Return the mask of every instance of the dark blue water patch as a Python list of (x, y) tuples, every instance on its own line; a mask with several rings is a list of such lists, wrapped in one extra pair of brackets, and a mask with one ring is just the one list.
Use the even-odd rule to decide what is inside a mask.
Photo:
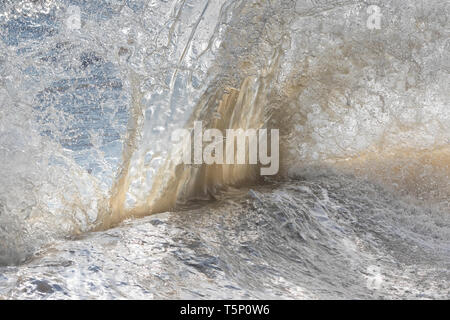
[(31, 282), (34, 286), (35, 284), (35, 289), (41, 293), (47, 294), (51, 294), (53, 293), (55, 288), (51, 285), (45, 280), (35, 280)]
[[(79, 67), (81, 63), (81, 58), (77, 59), (73, 57), (73, 53), (75, 46), (73, 43), (66, 41), (61, 41), (56, 43), (53, 47), (44, 52), (43, 52), (37, 48), (39, 51), (36, 52), (34, 59), (39, 61), (62, 69), (67, 72), (76, 71)], [(74, 63), (74, 61), (80, 61), (80, 63)]]
[[(61, 9), (55, 6), (50, 8), (48, 13), (40, 12), (35, 12), (28, 14), (17, 11), (12, 1), (9, 6), (0, 4), (0, 11), (4, 12), (7, 11), (9, 15), (16, 15), (17, 17), (0, 24), (0, 39), (6, 44), (10, 46), (17, 46), (22, 42), (30, 40), (43, 41), (48, 37), (58, 34), (61, 30), (65, 30), (65, 23), (70, 13), (66, 11), (71, 7), (75, 7), (79, 8), (80, 18), (82, 25), (87, 21), (93, 21), (97, 22), (110, 19), (115, 15), (119, 13), (122, 5), (115, 6), (108, 1), (74, 0), (62, 0), (61, 3), (66, 6)], [(126, 5), (135, 12), (144, 9), (145, 2), (127, 1)]]
[(98, 266), (94, 265), (92, 265), (88, 267), (88, 270), (92, 272), (96, 273), (100, 271), (101, 271), (102, 268)]
[(93, 52), (83, 52), (80, 56), (80, 57), (81, 68), (84, 70), (89, 67), (91, 67), (100, 66), (103, 61), (103, 59), (98, 55), (97, 55)]
[(148, 1), (142, 0), (125, 0), (125, 3), (129, 9), (130, 8), (134, 13), (144, 10), (146, 5)]
[(54, 9), (47, 14), (41, 13), (37, 13), (29, 16), (23, 15), (18, 16), (16, 19), (11, 19), (2, 24), (0, 30), (0, 37), (5, 44), (12, 46), (16, 46), (23, 41), (32, 40), (43, 40), (47, 37), (55, 35), (61, 27), (61, 22), (57, 17)]
[[(105, 63), (101, 57), (93, 52), (82, 52), (79, 57), (78, 72), (84, 77), (75, 77), (56, 80), (49, 86), (37, 94), (34, 105), (37, 119), (42, 129), (41, 133), (48, 136), (57, 141), (64, 147), (74, 151), (87, 149), (92, 147), (91, 132), (100, 137), (102, 145), (119, 140), (128, 120), (127, 95), (123, 90), (122, 81), (116, 76), (117, 72), (111, 63)], [(37, 70), (29, 70), (30, 73), (37, 74)]]
[(75, 6), (80, 8), (81, 21), (87, 19), (96, 21), (105, 20), (109, 19), (119, 12), (120, 6), (114, 7), (111, 3), (111, 1), (105, 0), (98, 0), (94, 1), (90, 0), (63, 0), (62, 2), (67, 5), (67, 7), (71, 6)]

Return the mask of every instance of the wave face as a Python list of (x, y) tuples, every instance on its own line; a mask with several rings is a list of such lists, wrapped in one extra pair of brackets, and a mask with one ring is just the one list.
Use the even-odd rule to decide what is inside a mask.
[[(308, 223), (309, 216), (325, 212), (339, 216), (338, 204), (327, 203), (324, 209), (304, 208), (308, 197), (317, 197), (328, 189), (351, 217), (344, 225), (355, 233), (368, 230), (391, 243), (396, 233), (405, 234), (426, 247), (416, 217), (441, 243), (428, 245), (448, 257), (449, 240), (450, 156), (449, 5), (440, 1), (410, 1), (406, 4), (393, 0), (374, 3), (381, 14), (379, 25), (372, 20), (374, 12), (365, 2), (348, 0), (299, 1), (277, 0), (228, 1), (220, 0), (127, 1), (89, 2), (73, 0), (22, 1), (3, 1), (0, 5), (0, 211), (0, 265), (21, 264), (39, 249), (56, 240), (110, 228), (129, 218), (185, 208), (194, 201), (219, 199), (229, 188), (268, 183), (285, 183), (280, 190), (287, 198), (277, 199), (277, 191), (260, 192), (258, 196), (283, 207), (298, 225), (285, 224), (299, 239), (277, 239), (271, 230), (278, 224), (277, 209), (266, 203), (263, 210), (268, 242), (285, 241), (298, 251), (290, 260), (296, 265), (302, 256), (312, 259), (321, 251), (320, 243), (306, 242), (311, 248), (302, 247), (302, 233), (310, 231), (312, 240), (326, 227)], [(179, 150), (171, 143), (170, 136), (176, 129), (192, 127), (193, 121), (203, 121), (205, 128), (228, 129), (280, 129), (280, 173), (272, 179), (261, 179), (257, 165), (178, 165)], [(322, 191), (291, 191), (288, 181), (300, 172), (322, 172), (324, 167), (340, 174), (318, 183)], [(330, 233), (324, 245), (329, 256), (333, 250), (344, 250), (340, 234)], [(229, 206), (225, 203), (210, 220), (227, 219)], [(252, 287), (250, 274), (240, 275), (229, 269), (235, 282), (248, 281), (248, 288)], [(358, 181), (364, 181), (385, 191), (372, 192)], [(332, 296), (325, 282), (333, 283), (339, 279), (330, 279), (320, 284), (327, 296)], [(382, 192), (390, 192), (403, 202), (385, 199)], [(243, 219), (257, 226), (256, 216), (249, 213)], [(354, 263), (366, 266), (369, 258), (360, 256)], [(251, 296), (262, 296), (258, 289), (246, 291)], [(325, 262), (318, 269), (332, 275)], [(362, 219), (361, 225), (352, 225), (352, 219)], [(376, 232), (378, 215), (383, 223)], [(267, 258), (268, 253), (261, 248), (260, 254)], [(438, 269), (444, 265), (436, 258)], [(227, 242), (239, 241), (230, 236)], [(194, 228), (201, 228), (179, 219)]]

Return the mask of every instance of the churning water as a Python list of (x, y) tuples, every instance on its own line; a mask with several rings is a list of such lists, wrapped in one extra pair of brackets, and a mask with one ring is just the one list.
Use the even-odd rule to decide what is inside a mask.
[[(412, 1), (291, 0), (94, 0), (0, 0), (0, 298), (441, 298), (450, 299), (450, 26), (448, 1)], [(195, 121), (202, 121), (206, 129), (280, 129), (280, 170), (277, 176), (260, 177), (258, 165), (183, 165), (174, 160), (180, 155), (169, 139), (174, 130), (191, 127)]]

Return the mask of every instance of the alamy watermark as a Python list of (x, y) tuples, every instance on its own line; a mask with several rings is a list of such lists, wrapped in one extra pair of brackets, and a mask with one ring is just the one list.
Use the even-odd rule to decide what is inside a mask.
[(371, 265), (367, 267), (367, 272), (366, 285), (368, 289), (373, 290), (380, 290), (382, 286), (383, 282), (383, 276), (381, 272), (381, 268), (377, 266)]
[[(279, 167), (279, 129), (270, 129), (270, 136), (267, 129), (226, 129), (225, 137), (220, 129), (209, 129), (203, 130), (203, 125), (201, 121), (195, 121), (193, 130), (183, 129), (178, 129), (173, 132), (171, 138), (171, 142), (180, 144), (182, 154), (179, 161), (185, 164), (250, 164), (261, 164), (260, 175), (274, 175), (278, 173)], [(268, 141), (270, 137), (270, 156)]]
[(66, 15), (66, 20), (65, 20), (67, 28), (70, 30), (77, 30), (81, 28), (81, 12), (80, 7), (71, 5), (67, 8)]
[(370, 5), (367, 9), (367, 14), (368, 12), (369, 16), (366, 22), (366, 24), (367, 28), (371, 30), (376, 29), (378, 30), (381, 29), (381, 18), (382, 16), (380, 7), (376, 5)]

